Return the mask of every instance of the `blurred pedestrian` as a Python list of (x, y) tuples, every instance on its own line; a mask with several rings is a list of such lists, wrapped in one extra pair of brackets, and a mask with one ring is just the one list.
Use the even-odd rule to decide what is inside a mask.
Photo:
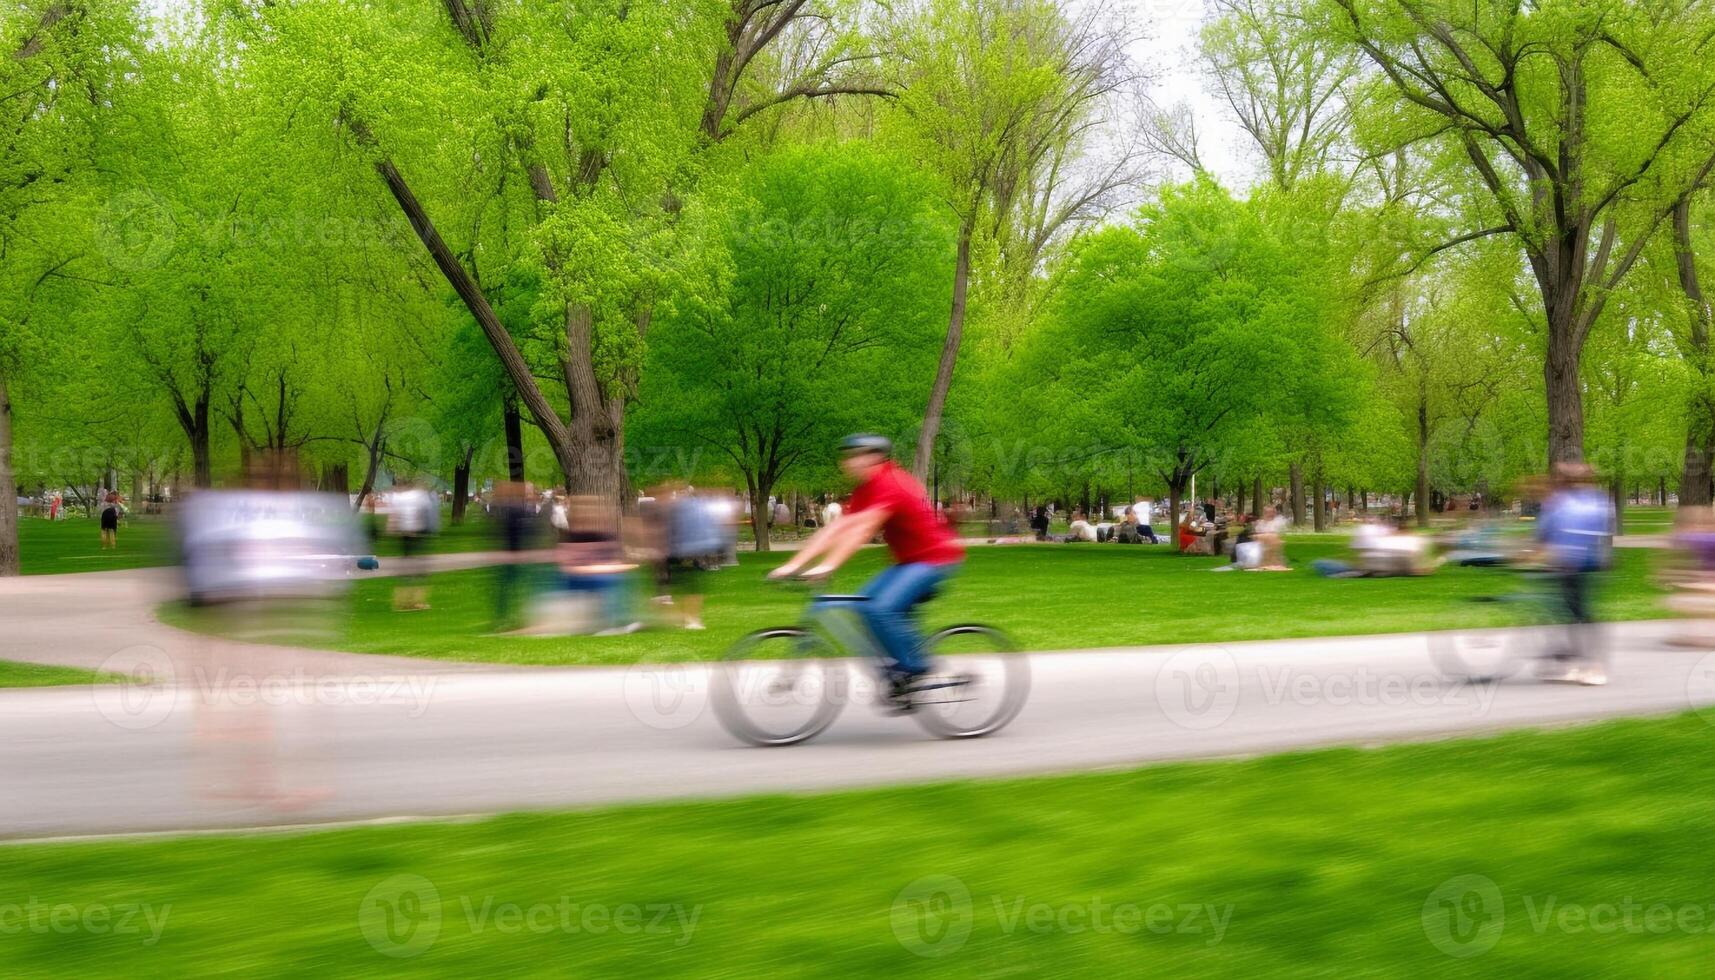
[(675, 493), (659, 497), (656, 510), (659, 520), (659, 582), (664, 591), (664, 604), (672, 609), (683, 629), (703, 630), (704, 576), (724, 563), (726, 539), (721, 513), (710, 498), (681, 487)]
[(626, 562), (614, 508), (599, 498), (585, 495), (570, 498), (563, 504), (566, 526), (561, 532), (556, 557), (564, 588), (569, 592), (590, 594), (598, 600), (597, 636), (628, 634), (641, 628), (641, 623), (631, 617), (628, 594), (628, 575), (636, 566)]
[(422, 566), (428, 543), (439, 527), (439, 509), (437, 497), (422, 486), (407, 482), (390, 494), (387, 531), (399, 538), (403, 558), (407, 565), (405, 583), (394, 590), (394, 609), (401, 611), (417, 611), (429, 608), (427, 573)]
[(1541, 679), (1596, 686), (1607, 683), (1606, 658), (1594, 630), (1595, 618), (1591, 600), (1596, 575), (1609, 566), (1616, 518), (1609, 496), (1595, 483), (1593, 468), (1583, 462), (1560, 462), (1554, 468), (1552, 488), (1543, 503), (1537, 531), (1547, 569), (1554, 578), (1559, 597), (1563, 622), (1568, 628), (1566, 644), (1542, 665)]
[(534, 510), (530, 488), (524, 482), (502, 482), (496, 486), (490, 500), (497, 543), (506, 554), (505, 559), (495, 566), (495, 590), (493, 628), (497, 633), (518, 627), (518, 592), (524, 553), (531, 545), (540, 528), (538, 516)]

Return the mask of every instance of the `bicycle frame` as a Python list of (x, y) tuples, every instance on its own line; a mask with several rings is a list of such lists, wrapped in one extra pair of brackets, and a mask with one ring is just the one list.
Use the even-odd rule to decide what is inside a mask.
[(813, 598), (801, 621), (801, 625), (806, 631), (819, 633), (831, 641), (836, 650), (860, 655), (878, 664), (885, 664), (888, 658), (866, 622), (856, 608), (862, 600), (842, 600), (825, 601), (820, 596)]

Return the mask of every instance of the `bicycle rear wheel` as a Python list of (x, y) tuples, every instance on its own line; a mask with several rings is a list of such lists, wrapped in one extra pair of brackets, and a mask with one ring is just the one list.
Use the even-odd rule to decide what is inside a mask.
[(1003, 632), (989, 627), (969, 623), (942, 629), (927, 640), (926, 652), (935, 668), (912, 686), (913, 717), (931, 734), (944, 738), (974, 738), (991, 734), (1006, 726), (1022, 709), (1029, 693), (1030, 673), (1028, 660)]
[(849, 670), (824, 638), (803, 628), (764, 629), (741, 638), (712, 670), (710, 695), (718, 719), (733, 736), (758, 746), (784, 746), (806, 741), (829, 727), (847, 701)]

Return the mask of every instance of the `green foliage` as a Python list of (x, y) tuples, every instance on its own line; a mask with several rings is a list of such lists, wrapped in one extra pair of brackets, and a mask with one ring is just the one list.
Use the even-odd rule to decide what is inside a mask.
[(1351, 424), (1359, 404), (1353, 391), (1364, 375), (1352, 349), (1335, 332), (1342, 310), (1326, 253), (1299, 239), (1261, 203), (1239, 203), (1207, 179), (1162, 192), (1160, 203), (1144, 208), (1133, 227), (1112, 228), (1093, 235), (1076, 250), (1052, 324), (1032, 338), (1014, 379), (1020, 395), (1015, 421), (1051, 441), (1129, 451), (1164, 483), (1182, 491), (1192, 476), (1212, 465), (1234, 478), (1262, 464), (1271, 432), (1290, 428), (1334, 438)]
[(781, 479), (812, 474), (825, 485), (831, 478), (832, 447), (839, 436), (858, 429), (900, 433), (910, 427), (924, 377), (932, 370), (947, 282), (950, 229), (919, 178), (897, 158), (857, 144), (829, 143), (774, 153), (755, 164), (740, 183), (740, 197), (727, 203), (717, 226), (725, 262), (708, 272), (712, 280), (698, 293), (687, 293), (653, 333), (632, 444), (646, 452), (672, 446), (685, 459), (706, 450), (701, 475), (726, 471), (764, 499)]

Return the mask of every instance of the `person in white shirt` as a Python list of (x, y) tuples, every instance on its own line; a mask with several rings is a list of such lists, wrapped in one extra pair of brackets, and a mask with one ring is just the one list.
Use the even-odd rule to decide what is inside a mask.
[(1098, 538), (1096, 527), (1088, 522), (1082, 511), (1075, 511), (1070, 522), (1066, 539), (1068, 543), (1075, 541), (1097, 542)]

